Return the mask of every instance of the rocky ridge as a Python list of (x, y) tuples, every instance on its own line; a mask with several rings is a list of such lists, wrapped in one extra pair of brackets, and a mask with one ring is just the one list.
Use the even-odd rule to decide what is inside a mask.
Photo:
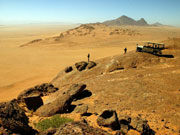
[(136, 30), (134, 30), (126, 28), (118, 28), (108, 27), (107, 25), (100, 23), (93, 23), (91, 24), (83, 24), (78, 27), (74, 28), (61, 33), (60, 34), (59, 36), (51, 37), (44, 39), (36, 39), (27, 43), (19, 46), (22, 47), (23, 47), (31, 45), (37, 45), (42, 43), (43, 44), (60, 44), (64, 42), (69, 39), (71, 39), (71, 41), (76, 43), (77, 42), (75, 39), (79, 39), (77, 38), (81, 39), (79, 40), (78, 41), (83, 40), (80, 42), (77, 43), (79, 43), (83, 42), (84, 44), (86, 41), (86, 39), (92, 39), (92, 41), (96, 40), (100, 41), (102, 37), (101, 36), (102, 34), (108, 36), (105, 38), (109, 38), (111, 39), (115, 36), (123, 37), (124, 36), (129, 36), (127, 37), (136, 36), (141, 36), (141, 33)]
[[(180, 122), (178, 109), (179, 109), (178, 103), (180, 98), (179, 91), (180, 86), (178, 82), (179, 78), (179, 66), (180, 54), (172, 48), (164, 51), (162, 56), (158, 56), (145, 53), (133, 52), (129, 52), (126, 54), (109, 57), (93, 62), (94, 61), (86, 62), (87, 61), (77, 62), (73, 65), (69, 66), (63, 70), (49, 83), (42, 84), (26, 90), (24, 92), (20, 93), (16, 100), (0, 104), (0, 134), (11, 134), (15, 133), (20, 134), (41, 134), (41, 132), (29, 126), (29, 118), (35, 116), (40, 119), (57, 114), (71, 117), (75, 119), (78, 115), (77, 122), (67, 123), (56, 129), (50, 129), (46, 132), (56, 135), (61, 134), (88, 134), (114, 134), (118, 135), (123, 134), (139, 134), (143, 135), (166, 134), (176, 135), (180, 132), (178, 123)], [(38, 101), (35, 109), (30, 107), (34, 102), (31, 101), (34, 100)], [(167, 57), (169, 52), (175, 56), (171, 58)]]
[(131, 25), (142, 26), (149, 26), (149, 24), (144, 20), (146, 19), (142, 18), (139, 20), (137, 20), (137, 21), (131, 18), (124, 15), (116, 19), (103, 22), (103, 24), (105, 24), (111, 26), (127, 25)]

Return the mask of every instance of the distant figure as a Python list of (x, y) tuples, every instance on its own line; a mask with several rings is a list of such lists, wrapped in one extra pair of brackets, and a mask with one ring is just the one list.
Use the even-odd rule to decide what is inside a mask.
[(126, 54), (127, 50), (127, 48), (124, 48), (124, 54)]
[(87, 58), (88, 56), (88, 63), (90, 59), (90, 55), (89, 52)]

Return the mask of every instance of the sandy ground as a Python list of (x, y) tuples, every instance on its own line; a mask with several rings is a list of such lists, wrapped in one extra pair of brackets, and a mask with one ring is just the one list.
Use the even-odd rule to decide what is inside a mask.
[[(58, 72), (67, 66), (73, 64), (78, 61), (87, 60), (87, 54), (90, 53), (91, 55), (91, 60), (96, 60), (101, 58), (118, 54), (122, 54), (124, 47), (128, 47), (128, 51), (136, 49), (136, 43), (140, 43), (146, 41), (151, 41), (158, 42), (166, 39), (169, 37), (180, 37), (180, 29), (172, 27), (122, 27), (125, 28), (136, 30), (142, 35), (140, 36), (114, 36), (110, 38), (108, 34), (104, 35), (104, 33), (97, 34), (97, 37), (91, 38), (76, 37), (72, 38), (73, 44), (71, 44), (70, 38), (63, 40), (63, 43), (59, 42), (55, 44), (51, 44), (44, 42), (37, 46), (18, 47), (28, 42), (35, 39), (43, 39), (51, 37), (58, 36), (62, 32), (77, 27), (77, 25), (43, 25), (33, 25), (11, 26), (0, 26), (0, 102), (10, 100), (14, 98), (22, 91), (30, 87), (44, 82), (48, 82), (54, 78)], [(98, 38), (97, 43), (95, 39), (93, 46), (91, 40)], [(74, 47), (71, 46), (77, 41)], [(101, 41), (104, 40), (104, 42)]]

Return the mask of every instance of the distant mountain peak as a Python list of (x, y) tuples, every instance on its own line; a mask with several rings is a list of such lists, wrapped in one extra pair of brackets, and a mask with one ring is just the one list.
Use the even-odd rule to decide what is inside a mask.
[(121, 17), (118, 18), (130, 18), (128, 16), (124, 15), (121, 16)]
[(133, 25), (144, 26), (148, 26), (148, 23), (144, 20), (146, 19), (142, 18), (141, 19), (137, 21), (127, 16), (123, 15), (122, 16), (116, 19), (103, 22), (104, 24), (109, 25), (117, 25), (115, 26), (122, 25)]
[(145, 21), (145, 19), (143, 18), (141, 18), (140, 21)]
[(162, 26), (164, 25), (158, 22), (155, 23), (151, 25), (156, 26)]

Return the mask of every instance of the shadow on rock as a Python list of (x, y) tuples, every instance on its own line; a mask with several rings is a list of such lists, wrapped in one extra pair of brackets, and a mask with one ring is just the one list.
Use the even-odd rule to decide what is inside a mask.
[(82, 93), (77, 96), (74, 100), (77, 101), (75, 100), (80, 100), (84, 98), (90, 97), (92, 94), (92, 92), (88, 90), (84, 90)]
[(70, 113), (73, 112), (76, 107), (76, 105), (70, 105), (67, 109), (66, 113)]

